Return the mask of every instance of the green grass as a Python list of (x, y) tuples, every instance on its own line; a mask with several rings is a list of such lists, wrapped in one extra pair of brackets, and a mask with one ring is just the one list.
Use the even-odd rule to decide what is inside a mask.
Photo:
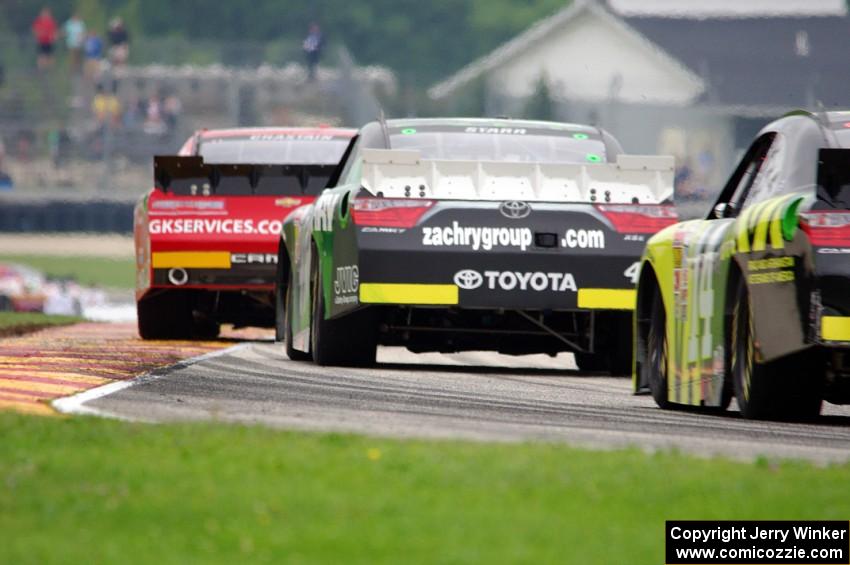
[(0, 413), (0, 563), (238, 563), (663, 563), (664, 519), (848, 519), (850, 500), (846, 495), (850, 465), (821, 468), (790, 462), (776, 464), (761, 460), (749, 464), (694, 458), (674, 453), (648, 455), (638, 451), (595, 452), (547, 444), (479, 444), (460, 442), (400, 441), (331, 434), (313, 434), (214, 424), (146, 425), (83, 418), (65, 419), (42, 418)]
[(73, 316), (55, 315), (49, 315), (41, 313), (27, 312), (0, 312), (0, 336), (11, 334), (25, 333), (28, 331), (45, 327), (71, 324), (82, 320), (82, 318)]
[(8, 262), (28, 265), (43, 272), (48, 276), (59, 277), (74, 277), (80, 284), (91, 285), (99, 285), (103, 287), (121, 289), (129, 289), (134, 287), (135, 273), (135, 267), (133, 259), (117, 259), (102, 257), (76, 256), (22, 255), (14, 255), (0, 254), (0, 263)]

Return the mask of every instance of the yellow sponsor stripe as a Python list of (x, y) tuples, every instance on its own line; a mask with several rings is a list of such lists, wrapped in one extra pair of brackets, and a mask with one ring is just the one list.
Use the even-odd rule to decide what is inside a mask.
[(634, 310), (636, 302), (636, 291), (633, 289), (613, 289), (591, 288), (582, 288), (578, 290), (577, 302), (579, 308), (598, 309)]
[(824, 316), (821, 320), (821, 338), (828, 341), (850, 341), (850, 317), (828, 316)]
[(756, 220), (757, 222), (754, 235), (752, 249), (754, 251), (763, 251), (766, 249), (768, 228), (775, 211), (783, 204), (785, 198), (778, 198), (766, 202), (761, 207)]
[(749, 231), (751, 232), (755, 229), (759, 216), (767, 203), (766, 201), (762, 201), (755, 204), (751, 207), (751, 213), (747, 217), (747, 222)]
[(231, 266), (230, 253), (225, 251), (211, 251), (207, 252), (195, 251), (182, 251), (180, 252), (156, 252), (152, 254), (152, 264), (153, 268), (214, 268), (229, 269)]
[(429, 305), (454, 305), (459, 303), (458, 286), (451, 284), (400, 284), (378, 283), (361, 283), (359, 291), (361, 303), (383, 303)]
[(738, 220), (738, 224), (737, 245), (739, 254), (740, 253), (750, 252), (749, 231), (749, 220), (750, 216), (758, 206), (745, 210)]
[(770, 235), (771, 247), (774, 249), (784, 249), (784, 239), (782, 233), (782, 218), (787, 207), (786, 205), (791, 199), (783, 199), (782, 205), (776, 208), (770, 223)]

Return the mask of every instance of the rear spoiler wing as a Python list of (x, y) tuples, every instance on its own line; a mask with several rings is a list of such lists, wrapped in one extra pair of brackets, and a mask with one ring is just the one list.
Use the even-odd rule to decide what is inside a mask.
[(201, 156), (169, 156), (154, 156), (154, 168), (155, 186), (163, 191), (181, 195), (239, 195), (316, 194), (324, 188), (337, 165), (297, 164), (276, 165), (268, 164), (206, 164)]
[(574, 164), (440, 160), (422, 159), (418, 150), (363, 149), (363, 188), (375, 196), (475, 200), (513, 200), (559, 202), (634, 203), (649, 204), (673, 201), (674, 157), (667, 156), (618, 155), (615, 163), (593, 162)]

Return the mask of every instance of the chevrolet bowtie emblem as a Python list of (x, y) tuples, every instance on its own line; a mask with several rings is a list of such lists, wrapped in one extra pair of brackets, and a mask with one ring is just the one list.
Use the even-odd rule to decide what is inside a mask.
[(275, 200), (275, 205), (283, 207), (292, 207), (297, 206), (301, 204), (301, 199), (297, 198), (289, 197), (281, 198)]

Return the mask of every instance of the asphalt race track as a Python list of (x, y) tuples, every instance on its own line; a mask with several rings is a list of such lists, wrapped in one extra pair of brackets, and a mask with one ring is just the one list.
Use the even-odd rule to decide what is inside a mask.
[(673, 449), (704, 455), (718, 454), (748, 460), (760, 455), (806, 459), (823, 462), (850, 460), (850, 408), (825, 404), (822, 418), (812, 423), (753, 422), (740, 419), (734, 408), (724, 414), (659, 410), (649, 396), (632, 396), (628, 378), (584, 374), (561, 367), (572, 367), (571, 356), (514, 358), (482, 353), (455, 355), (413, 355), (399, 348), (381, 349), (377, 368), (368, 369), (327, 368), (289, 360), (278, 343), (244, 344), (217, 357), (168, 371), (158, 377), (84, 404), (86, 408), (117, 417), (150, 421), (209, 419), (303, 429), (352, 432), (405, 437), (454, 438), (489, 441), (544, 440), (601, 448), (636, 446), (646, 450)]

